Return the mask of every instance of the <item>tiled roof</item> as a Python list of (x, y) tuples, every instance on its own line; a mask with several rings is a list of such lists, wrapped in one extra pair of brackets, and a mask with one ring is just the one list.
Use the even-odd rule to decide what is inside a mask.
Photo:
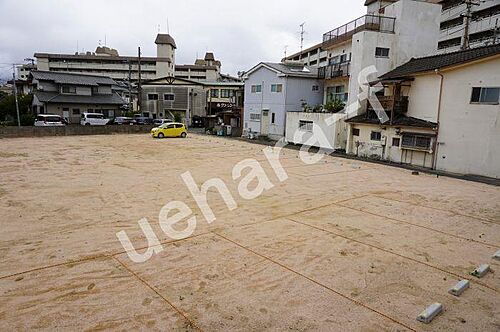
[(44, 71), (32, 71), (31, 74), (33, 78), (42, 81), (51, 81), (58, 84), (79, 85), (89, 86), (108, 85), (116, 85), (116, 82), (112, 79), (108, 77), (90, 75), (69, 73), (56, 72)]
[(306, 66), (302, 65), (289, 65), (282, 63), (278, 63), (264, 62), (263, 64), (285, 75), (290, 76), (296, 77), (313, 78), (318, 78), (318, 69), (316, 68)]
[(408, 62), (381, 76), (380, 79), (392, 79), (409, 77), (414, 74), (432, 71), (462, 64), (500, 54), (500, 44), (499, 44), (474, 48), (467, 50), (418, 58), (413, 58)]
[[(393, 121), (391, 126), (411, 127), (424, 128), (428, 128), (432, 129), (437, 127), (437, 123), (431, 122), (397, 113), (395, 113)], [(377, 118), (368, 118), (366, 114), (362, 114), (345, 121), (351, 123), (370, 124), (377, 125), (382, 125)], [(388, 125), (388, 123), (384, 123), (383, 125)]]
[(107, 105), (123, 105), (126, 103), (119, 95), (115, 93), (107, 95), (94, 95), (90, 96), (80, 95), (71, 95), (61, 94), (57, 92), (50, 92), (36, 91), (34, 94), (40, 102), (49, 103), (74, 104), (90, 104), (94, 105), (98, 104)]

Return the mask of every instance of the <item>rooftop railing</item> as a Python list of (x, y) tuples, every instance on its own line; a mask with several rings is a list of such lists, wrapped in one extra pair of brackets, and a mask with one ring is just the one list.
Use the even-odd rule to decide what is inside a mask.
[(368, 14), (324, 34), (323, 37), (323, 45), (327, 46), (334, 43), (344, 41), (351, 37), (355, 33), (366, 30), (383, 32), (388, 33), (394, 33), (395, 29), (395, 18), (383, 16)]

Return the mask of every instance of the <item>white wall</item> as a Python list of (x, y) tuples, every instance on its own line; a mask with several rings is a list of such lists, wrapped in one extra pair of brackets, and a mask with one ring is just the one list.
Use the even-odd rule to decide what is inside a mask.
[[(312, 144), (312, 146), (336, 150), (345, 149), (346, 145), (346, 124), (343, 120), (345, 116), (342, 114), (322, 113), (288, 112), (286, 122), (286, 141), (296, 144), (305, 144), (311, 139), (319, 144)], [(299, 124), (301, 120), (304, 121), (312, 121), (314, 125), (312, 133), (299, 128)], [(327, 119), (334, 120), (331, 125), (326, 124)]]
[(444, 76), (439, 138), (437, 169), (456, 173), (482, 175), (496, 178), (500, 178), (500, 105), (482, 105), (470, 103), (472, 87), (500, 87), (500, 56), (496, 58), (470, 66), (463, 67), (449, 72), (443, 72)]

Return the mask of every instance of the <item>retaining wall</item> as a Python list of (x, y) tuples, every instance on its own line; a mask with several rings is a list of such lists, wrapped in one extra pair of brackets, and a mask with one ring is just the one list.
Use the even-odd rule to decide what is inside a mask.
[(20, 127), (0, 127), (0, 138), (29, 137), (56, 136), (87, 135), (98, 135), (121, 134), (149, 133), (154, 126), (148, 125), (120, 125), (98, 126), (73, 126), (58, 127), (36, 127), (32, 126)]

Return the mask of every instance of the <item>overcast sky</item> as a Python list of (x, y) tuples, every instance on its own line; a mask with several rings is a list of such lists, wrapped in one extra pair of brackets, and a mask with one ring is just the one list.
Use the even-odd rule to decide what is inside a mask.
[(364, 0), (313, 0), (309, 1), (259, 0), (214, 0), (208, 1), (188, 0), (0, 0), (0, 77), (5, 78), (9, 73), (8, 64), (22, 62), (26, 58), (32, 57), (35, 52), (76, 53), (78, 43), (79, 50), (94, 51), (98, 44), (107, 40), (107, 46), (117, 49), (121, 55), (136, 55), (138, 46), (142, 46), (143, 56), (156, 56), (154, 40), (160, 24), (161, 31), (166, 33), (168, 20), (171, 34), (178, 44), (176, 64), (192, 64), (198, 54), (201, 58), (206, 51), (214, 52), (217, 59), (222, 60), (222, 72), (234, 74), (242, 70), (247, 70), (260, 61), (278, 61), (284, 56), (284, 47), (288, 44), (288, 55), (300, 49), (299, 24), (306, 21), (305, 48), (319, 42), (323, 33), (347, 22), (365, 13)]

